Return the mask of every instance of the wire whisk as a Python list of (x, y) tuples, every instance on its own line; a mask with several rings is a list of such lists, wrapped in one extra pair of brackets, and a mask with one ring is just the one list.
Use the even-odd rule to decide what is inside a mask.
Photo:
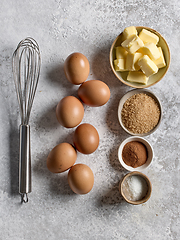
[(28, 202), (28, 196), (27, 194), (31, 192), (31, 162), (30, 139), (30, 131), (29, 120), (33, 102), (36, 91), (40, 73), (41, 61), (39, 47), (36, 41), (32, 38), (28, 37), (20, 42), (17, 47), (13, 55), (13, 72), (16, 91), (20, 109), (21, 122), (20, 129), (20, 142), (19, 165), (19, 191), (22, 196), (22, 202)]

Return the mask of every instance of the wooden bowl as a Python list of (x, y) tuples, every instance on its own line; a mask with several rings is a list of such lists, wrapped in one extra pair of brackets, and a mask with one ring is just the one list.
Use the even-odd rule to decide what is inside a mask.
[[(152, 186), (150, 181), (148, 177), (144, 174), (140, 172), (136, 171), (129, 173), (128, 174), (124, 176), (119, 185), (119, 190), (122, 196), (125, 200), (127, 202), (134, 205), (138, 205), (146, 202), (150, 198), (152, 190)], [(132, 176), (137, 176), (142, 177), (145, 181), (147, 185), (147, 191), (145, 195), (145, 196), (138, 200), (132, 200), (128, 197), (127, 190), (124, 185), (125, 181), (130, 177)]]
[(165, 75), (170, 65), (170, 51), (167, 43), (160, 33), (155, 30), (148, 27), (138, 26), (136, 27), (138, 34), (143, 29), (150, 31), (155, 34), (159, 37), (159, 41), (157, 45), (157, 46), (162, 48), (163, 51), (166, 64), (167, 65), (163, 68), (160, 68), (158, 72), (155, 74), (150, 76), (147, 84), (146, 85), (138, 83), (131, 82), (127, 81), (127, 79), (128, 71), (123, 72), (117, 71), (115, 71), (114, 67), (115, 51), (115, 47), (120, 46), (123, 40), (123, 34), (121, 33), (114, 41), (110, 49), (109, 60), (110, 58), (110, 65), (113, 72), (117, 79), (126, 85), (135, 88), (146, 88), (151, 86), (159, 82)]

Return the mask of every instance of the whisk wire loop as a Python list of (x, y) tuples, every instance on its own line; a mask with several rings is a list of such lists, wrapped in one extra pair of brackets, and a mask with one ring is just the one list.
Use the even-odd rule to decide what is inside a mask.
[(28, 124), (31, 110), (36, 90), (40, 73), (40, 63), (41, 61), (40, 56), (39, 47), (37, 43), (34, 39), (30, 38), (26, 38), (19, 43), (13, 55), (13, 70), (16, 89), (20, 108), (21, 122), (23, 124)]

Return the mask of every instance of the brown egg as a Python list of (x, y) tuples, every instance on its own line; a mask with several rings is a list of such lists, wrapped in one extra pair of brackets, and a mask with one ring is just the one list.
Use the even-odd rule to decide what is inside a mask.
[(99, 135), (95, 127), (94, 127), (90, 124), (85, 123), (80, 125), (76, 128), (73, 138), (73, 141), (75, 146), (78, 151), (84, 154), (90, 154), (94, 152), (98, 147), (99, 143)]
[(65, 171), (71, 167), (75, 162), (77, 158), (77, 153), (75, 149), (71, 144), (67, 143), (61, 143), (52, 149), (48, 156), (47, 161), (47, 167), (49, 170), (50, 171), (54, 173), (60, 173)]
[(87, 165), (83, 164), (76, 164), (69, 170), (68, 177), (68, 181), (69, 185), (73, 192), (77, 193), (78, 194), (86, 194), (91, 191), (92, 187), (93, 189), (94, 181), (94, 176), (92, 171)]
[(77, 53), (71, 53), (73, 54), (69, 55), (65, 61), (64, 66), (64, 70), (67, 80), (73, 84), (78, 85), (84, 82), (87, 78), (89, 74), (90, 68), (89, 62), (87, 58), (81, 53), (75, 52)]
[(109, 100), (110, 96), (110, 90), (108, 86), (103, 82), (99, 80), (92, 80), (82, 83), (78, 90), (78, 95), (83, 102), (88, 105), (94, 107), (96, 107), (104, 105)]
[(61, 125), (67, 128), (72, 128), (76, 126), (82, 121), (84, 114), (84, 108), (81, 102), (76, 97), (72, 96), (66, 96), (68, 97), (64, 97), (58, 104), (56, 108), (56, 115), (57, 119)]

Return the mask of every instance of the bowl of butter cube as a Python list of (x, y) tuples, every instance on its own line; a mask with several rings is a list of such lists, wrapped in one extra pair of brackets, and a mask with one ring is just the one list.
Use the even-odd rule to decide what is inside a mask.
[(115, 39), (111, 47), (110, 52), (110, 62), (111, 68), (116, 77), (123, 83), (131, 87), (136, 88), (146, 88), (151, 86), (155, 84), (161, 80), (165, 75), (168, 70), (170, 63), (170, 51), (167, 43), (165, 39), (157, 31), (147, 27), (137, 26), (131, 26), (125, 28), (123, 32)]

